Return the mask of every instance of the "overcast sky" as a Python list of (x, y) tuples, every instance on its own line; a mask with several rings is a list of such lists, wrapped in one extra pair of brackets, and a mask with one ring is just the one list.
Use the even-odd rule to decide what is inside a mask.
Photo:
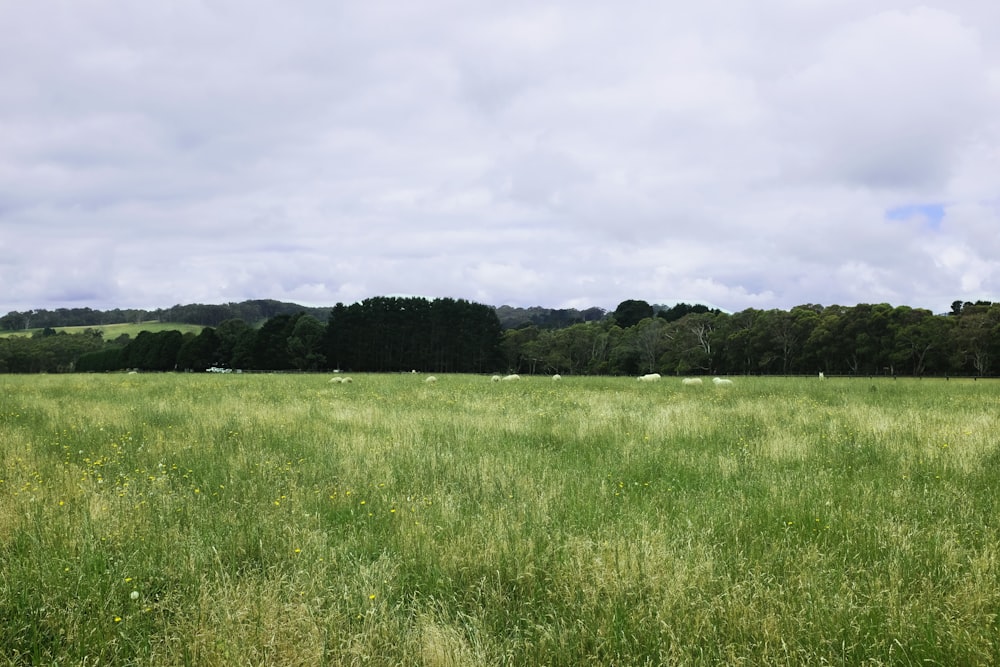
[(1000, 4), (994, 0), (809, 0), (491, 1), (171, 0), (167, 3), (114, 0), (0, 0), (0, 313), (31, 308), (150, 308), (271, 298), (322, 307), (386, 294), (463, 298), (492, 305), (613, 308), (624, 299), (710, 303), (726, 310), (885, 302), (946, 311), (953, 300), (1000, 299)]

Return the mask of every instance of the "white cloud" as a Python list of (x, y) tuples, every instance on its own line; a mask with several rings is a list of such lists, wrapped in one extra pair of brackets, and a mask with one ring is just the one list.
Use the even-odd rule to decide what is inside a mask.
[[(44, 1), (0, 4), (0, 146), (0, 310), (78, 305), (105, 308), (278, 297), (322, 306), (392, 293), (473, 298), (487, 303), (612, 308), (623, 299), (708, 301), (726, 309), (882, 301), (944, 310), (955, 298), (1000, 298), (997, 173), (1000, 160), (1000, 41), (988, 28), (1000, 21), (1000, 6), (981, 0), (927, 6), (905, 0), (776, 0), (659, 5), (655, 3), (407, 3), (229, 2), (114, 5), (94, 0), (65, 5)], [(945, 214), (938, 226), (887, 217), (887, 211), (940, 203)]]
[(943, 187), (962, 145), (988, 116), (988, 84), (978, 33), (952, 13), (919, 7), (910, 11), (883, 11), (836, 29), (823, 41), (815, 60), (777, 85), (776, 100), (785, 109), (778, 113), (788, 132), (789, 176), (799, 169), (811, 178), (832, 179), (852, 186), (907, 189)]

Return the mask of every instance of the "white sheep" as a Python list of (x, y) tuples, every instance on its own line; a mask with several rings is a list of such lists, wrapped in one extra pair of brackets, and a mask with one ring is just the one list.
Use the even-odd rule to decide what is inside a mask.
[(560, 374), (556, 374), (552, 376), (552, 380), (554, 381), (558, 381), (562, 380), (562, 376)]
[(649, 373), (651, 374), (646, 374), (638, 377), (637, 379), (642, 382), (655, 382), (661, 380), (661, 375), (658, 373)]
[(343, 382), (343, 378), (339, 377), (334, 377), (329, 380), (329, 383), (341, 383)]
[(499, 382), (501, 381), (501, 377), (498, 375), (493, 375), (491, 378), (491, 382)]
[(713, 383), (718, 386), (733, 386), (733, 381), (729, 379), (725, 379), (717, 377), (713, 378)]
[(518, 381), (522, 378), (517, 374), (510, 374), (510, 375), (503, 376), (502, 381)]
[(684, 378), (682, 381), (682, 385), (687, 386), (700, 386), (704, 383), (701, 378)]
[(821, 380), (825, 379), (824, 373), (823, 372), (819, 372), (818, 377)]
[(436, 383), (438, 379), (434, 376), (429, 376), (425, 379), (425, 383)]
[(353, 379), (352, 378), (348, 376), (349, 377), (345, 377), (340, 381), (343, 383), (352, 383), (353, 381)]

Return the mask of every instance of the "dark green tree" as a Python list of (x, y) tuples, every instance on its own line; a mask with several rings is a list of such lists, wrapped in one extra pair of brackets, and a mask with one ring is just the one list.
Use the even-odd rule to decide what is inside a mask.
[(288, 350), (292, 363), (296, 369), (315, 371), (325, 367), (326, 357), (323, 351), (323, 345), (326, 326), (310, 315), (304, 314), (297, 319), (287, 342)]
[(216, 365), (220, 343), (219, 339), (214, 329), (206, 326), (198, 335), (188, 334), (184, 337), (184, 341), (178, 352), (177, 363), (178, 370), (188, 370), (203, 371), (208, 368)]
[(536, 341), (540, 335), (540, 329), (534, 325), (529, 325), (518, 328), (505, 330), (500, 345), (501, 355), (503, 362), (503, 368), (506, 372), (515, 373), (527, 373), (532, 366), (537, 364), (537, 359), (532, 363), (531, 355), (537, 352), (537, 348), (528, 347), (529, 343)]
[(624, 329), (634, 326), (644, 319), (653, 317), (655, 314), (654, 308), (647, 302), (642, 300), (625, 300), (618, 305), (612, 315), (618, 325)]
[(251, 368), (258, 370), (290, 370), (294, 368), (288, 346), (288, 340), (292, 335), (296, 322), (301, 315), (293, 315), (282, 314), (271, 318), (264, 323), (255, 335), (252, 348), (252, 363)]
[(183, 343), (183, 336), (178, 330), (156, 332), (142, 331), (126, 347), (123, 353), (126, 361), (126, 367), (150, 371), (167, 371), (176, 370), (178, 354)]
[(78, 359), (75, 367), (76, 372), (106, 372), (122, 370), (125, 366), (124, 348), (116, 346), (112, 346), (101, 350), (84, 353)]
[(224, 321), (214, 330), (219, 344), (216, 351), (216, 356), (211, 365), (230, 368), (252, 368), (252, 354), (256, 333), (254, 329), (242, 319), (230, 319)]

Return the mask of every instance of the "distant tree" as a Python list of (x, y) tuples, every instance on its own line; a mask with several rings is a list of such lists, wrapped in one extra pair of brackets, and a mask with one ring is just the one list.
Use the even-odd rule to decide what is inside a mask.
[(608, 347), (608, 329), (611, 323), (600, 321), (582, 322), (563, 329), (552, 332), (553, 338), (567, 365), (564, 372), (576, 374), (601, 374), (607, 372)]
[(77, 361), (75, 370), (78, 372), (105, 372), (121, 370), (127, 367), (124, 354), (124, 348), (117, 346), (111, 346), (101, 350), (85, 353), (80, 356)]
[(177, 356), (177, 370), (191, 370), (202, 371), (216, 364), (220, 342), (215, 330), (210, 327), (204, 327), (198, 335), (186, 334)]
[(569, 327), (575, 324), (602, 320), (606, 312), (600, 308), (594, 307), (581, 311), (572, 308), (566, 309), (551, 309), (539, 307), (520, 308), (504, 305), (494, 309), (501, 323), (502, 329), (520, 328), (531, 323), (541, 329), (556, 329)]
[(0, 319), (0, 328), (9, 331), (16, 331), (30, 329), (35, 312), (34, 310), (24, 311), (25, 312), (11, 311)]
[(152, 371), (165, 371), (176, 370), (178, 354), (183, 343), (183, 335), (175, 329), (170, 331), (152, 332), (144, 331), (139, 333), (134, 340), (127, 345), (124, 351), (126, 367)]
[(670, 307), (661, 307), (657, 308), (657, 316), (669, 322), (676, 321), (689, 314), (700, 314), (709, 313), (718, 314), (722, 312), (718, 309), (712, 309), (702, 304), (696, 304), (678, 303)]
[(323, 345), (326, 326), (310, 315), (304, 314), (298, 318), (287, 341), (289, 354), (294, 367), (300, 370), (318, 370), (326, 365), (326, 357), (323, 353)]
[(289, 370), (294, 368), (288, 348), (288, 340), (292, 335), (296, 321), (302, 315), (293, 315), (282, 314), (273, 317), (266, 321), (256, 333), (252, 349), (252, 368), (262, 370)]
[(668, 325), (666, 320), (656, 317), (642, 319), (635, 327), (636, 331), (635, 342), (641, 372), (650, 373), (657, 371), (657, 363), (666, 348), (668, 342), (672, 335), (668, 330)]
[(989, 307), (964, 307), (952, 333), (953, 347), (953, 364), (962, 372), (971, 372), (978, 376), (991, 375), (996, 360), (1000, 354), (1000, 304)]
[(505, 370), (514, 373), (527, 373), (531, 367), (537, 365), (537, 361), (530, 358), (535, 350), (528, 345), (540, 337), (540, 331), (536, 325), (528, 325), (515, 329), (509, 329), (504, 332), (500, 345), (500, 349)]
[(7, 331), (12, 331), (20, 329), (22, 322), (17, 311), (11, 311), (0, 317), (0, 330)]
[(679, 320), (668, 324), (667, 332), (672, 339), (670, 354), (662, 358), (662, 365), (679, 374), (713, 372), (717, 363), (717, 357), (722, 357), (718, 346), (722, 341), (722, 334), (716, 334), (717, 315), (705, 311), (705, 313), (690, 313)]
[(333, 368), (339, 370), (352, 370), (351, 364), (353, 352), (354, 332), (353, 317), (351, 311), (342, 303), (337, 303), (331, 311), (326, 332), (324, 349), (328, 364)]
[(722, 364), (725, 372), (731, 374), (748, 374), (758, 372), (756, 361), (756, 351), (753, 334), (756, 323), (763, 311), (750, 308), (731, 315), (726, 321), (726, 326), (721, 333), (725, 338), (724, 352), (722, 356)]
[(219, 343), (212, 365), (230, 368), (252, 368), (252, 352), (256, 333), (254, 329), (242, 319), (231, 319), (224, 321), (214, 330)]
[(956, 300), (951, 305), (951, 310), (949, 315), (957, 317), (963, 315), (978, 312), (986, 312), (994, 303), (990, 301), (978, 300), (976, 302)]
[(498, 316), (492, 307), (457, 299), (437, 299), (378, 297), (347, 306), (338, 303), (330, 313), (325, 346), (327, 358), (335, 367), (347, 370), (384, 372), (417, 369), (436, 372), (482, 372), (495, 370), (500, 364), (500, 343), (503, 332)]
[(609, 349), (608, 372), (613, 375), (637, 375), (641, 367), (641, 361), (636, 339), (637, 335), (635, 326), (624, 328), (617, 323), (608, 330), (610, 350)]
[(627, 300), (620, 303), (612, 314), (617, 324), (624, 329), (634, 326), (644, 319), (653, 317), (655, 314), (653, 307), (645, 301), (639, 300)]

